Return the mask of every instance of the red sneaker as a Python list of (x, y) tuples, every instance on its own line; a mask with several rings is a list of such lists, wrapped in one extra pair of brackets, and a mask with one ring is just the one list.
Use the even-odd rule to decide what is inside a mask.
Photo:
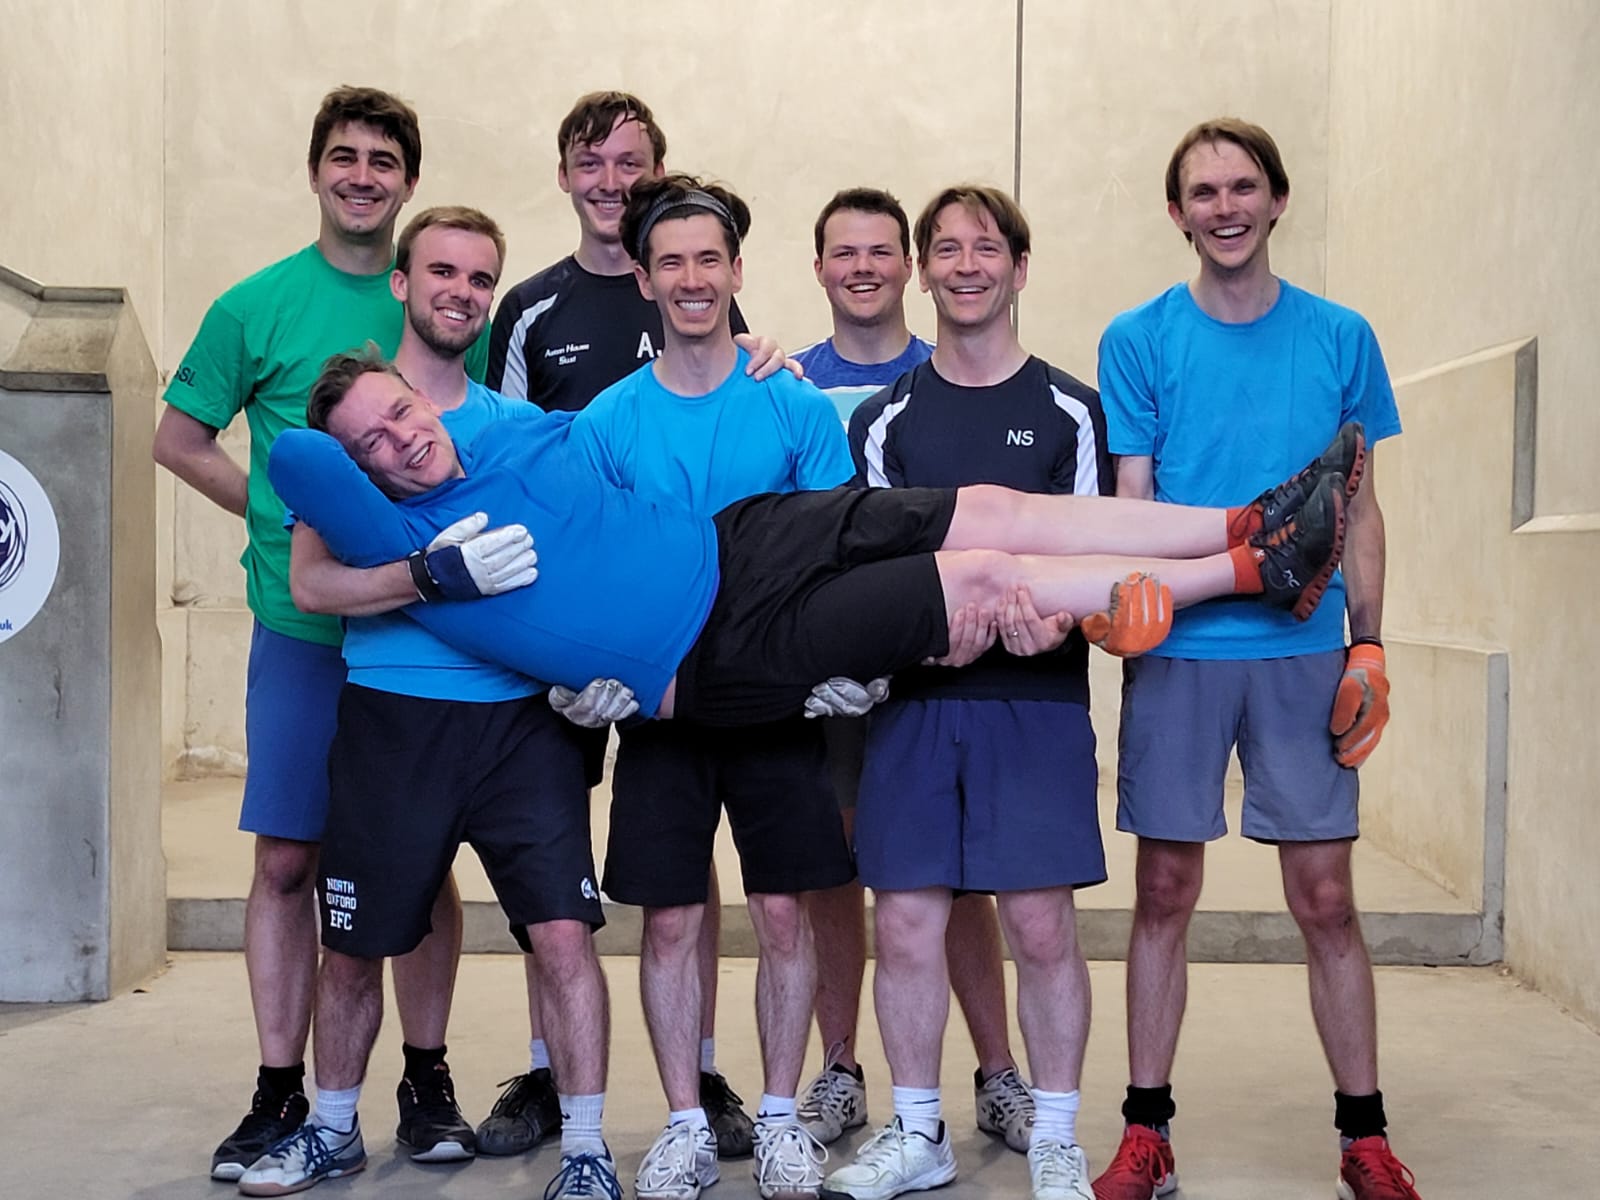
[(1340, 1200), (1422, 1200), (1414, 1186), (1414, 1175), (1394, 1155), (1385, 1136), (1373, 1136), (1355, 1140), (1343, 1152), (1336, 1192)]
[(1170, 1142), (1149, 1126), (1127, 1125), (1116, 1154), (1106, 1169), (1091, 1185), (1097, 1200), (1152, 1200), (1169, 1195), (1178, 1188), (1174, 1155)]

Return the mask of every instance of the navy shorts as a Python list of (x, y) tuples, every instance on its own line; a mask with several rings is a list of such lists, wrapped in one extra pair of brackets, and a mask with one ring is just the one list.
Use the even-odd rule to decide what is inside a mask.
[(376, 958), (408, 953), (430, 930), (430, 911), (462, 842), (472, 844), (522, 947), (527, 950), (524, 926), (565, 919), (603, 925), (593, 867), (583, 753), (564, 720), (541, 697), (485, 703), (422, 699), (347, 684), (339, 704), (339, 728), (328, 760), (331, 798), (318, 875), (324, 946), (355, 957)]
[(872, 713), (855, 826), (857, 864), (863, 884), (876, 889), (906, 890), (930, 887), (999, 892), (1097, 884), (1107, 877), (1097, 813), (1095, 740), (1087, 708), (1071, 702), (943, 699), (887, 702)]
[(670, 722), (651, 722), (621, 730), (612, 783), (613, 800), (604, 881), (605, 894), (619, 902), (655, 909), (705, 903), (716, 830), (726, 808), (747, 894), (790, 894), (834, 887), (850, 881), (855, 874), (829, 778), (821, 721), (792, 719), (728, 731)]
[(338, 701), (347, 673), (340, 649), (279, 634), (256, 622), (253, 628), (247, 670), (245, 716), (248, 763), (239, 828), (250, 833), (303, 842), (320, 841), (328, 807), (327, 759), (335, 728)]
[(1346, 658), (1342, 650), (1273, 659), (1220, 661), (1142, 657), (1125, 662), (1118, 773), (1118, 829), (1148, 838), (1195, 843), (1218, 839), (1228, 832), (1223, 806), (1224, 781), (1231, 750), (1236, 746), (1245, 781), (1242, 833), (1263, 842), (1353, 839), (1358, 834), (1358, 773), (1335, 762), (1327, 722)]

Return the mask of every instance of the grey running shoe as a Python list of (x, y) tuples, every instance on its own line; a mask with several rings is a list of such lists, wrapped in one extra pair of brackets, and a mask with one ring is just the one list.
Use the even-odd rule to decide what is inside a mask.
[(543, 1200), (622, 1200), (622, 1189), (617, 1177), (615, 1164), (608, 1150), (598, 1153), (579, 1153), (562, 1156), (560, 1169), (545, 1190)]
[(867, 1100), (863, 1074), (859, 1064), (853, 1071), (843, 1067), (830, 1057), (823, 1069), (807, 1086), (798, 1104), (798, 1120), (820, 1143), (827, 1145), (838, 1139), (846, 1130), (862, 1126), (867, 1122)]
[(815, 1200), (824, 1178), (823, 1167), (828, 1157), (827, 1152), (815, 1137), (795, 1120), (780, 1122), (758, 1121), (755, 1128), (754, 1166), (753, 1173), (762, 1200)]
[(1080, 1146), (1055, 1139), (1041, 1137), (1033, 1142), (1028, 1151), (1033, 1200), (1096, 1200), (1091, 1188), (1087, 1158)]
[(239, 1181), (239, 1192), (249, 1196), (280, 1196), (308, 1189), (324, 1179), (340, 1177), (360, 1171), (367, 1164), (358, 1121), (347, 1134), (308, 1120), (296, 1131), (278, 1142), (244, 1172)]
[(1002, 1138), (1011, 1149), (1019, 1153), (1028, 1152), (1034, 1114), (1033, 1096), (1014, 1067), (1008, 1067), (984, 1080), (980, 1069), (974, 1075), (977, 1126), (982, 1131)]
[(720, 1176), (716, 1138), (712, 1130), (681, 1122), (666, 1127), (643, 1157), (636, 1176), (635, 1191), (638, 1200), (697, 1200), (702, 1189), (718, 1182)]

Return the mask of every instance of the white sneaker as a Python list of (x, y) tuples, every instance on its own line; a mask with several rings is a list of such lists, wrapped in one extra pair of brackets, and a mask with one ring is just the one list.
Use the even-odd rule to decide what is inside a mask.
[(763, 1200), (804, 1200), (817, 1196), (824, 1178), (823, 1165), (827, 1160), (827, 1152), (811, 1133), (795, 1121), (769, 1122), (758, 1120), (754, 1132), (754, 1177)]
[(1080, 1146), (1051, 1138), (1038, 1138), (1029, 1148), (1027, 1154), (1031, 1176), (1033, 1200), (1095, 1200), (1089, 1181), (1089, 1168), (1086, 1155)]
[(718, 1182), (720, 1175), (718, 1166), (716, 1137), (710, 1128), (697, 1128), (684, 1121), (666, 1127), (645, 1155), (636, 1174), (635, 1191), (639, 1200), (697, 1200), (702, 1189)]
[(867, 1122), (867, 1101), (864, 1080), (853, 1072), (836, 1069), (836, 1059), (830, 1055), (822, 1070), (807, 1086), (799, 1102), (797, 1116), (799, 1121), (820, 1143), (827, 1145), (838, 1139), (846, 1130), (862, 1126)]
[(941, 1121), (939, 1139), (935, 1141), (923, 1135), (905, 1131), (897, 1118), (859, 1148), (854, 1162), (827, 1175), (820, 1195), (831, 1200), (887, 1200), (904, 1192), (935, 1188), (952, 1182), (956, 1177), (956, 1162), (947, 1129)]
[(239, 1191), (248, 1196), (280, 1196), (307, 1189), (326, 1178), (333, 1178), (361, 1171), (367, 1162), (358, 1122), (347, 1134), (308, 1120), (296, 1131), (273, 1145), (243, 1173), (238, 1182)]
[(1034, 1106), (1032, 1094), (1013, 1066), (996, 1073), (987, 1080), (983, 1079), (980, 1072), (975, 1072), (975, 1103), (978, 1128), (983, 1132), (1002, 1137), (1010, 1148), (1019, 1153), (1028, 1153), (1034, 1117)]
[(617, 1177), (615, 1163), (608, 1149), (602, 1146), (600, 1152), (586, 1151), (562, 1155), (559, 1172), (545, 1189), (544, 1200), (621, 1200), (622, 1190)]

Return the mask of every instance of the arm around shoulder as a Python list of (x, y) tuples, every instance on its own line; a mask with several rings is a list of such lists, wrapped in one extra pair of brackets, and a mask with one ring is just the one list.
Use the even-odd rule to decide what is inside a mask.
[(290, 588), (293, 601), (300, 611), (350, 617), (371, 616), (395, 610), (419, 599), (407, 562), (397, 561), (370, 568), (349, 567), (336, 559), (316, 531), (302, 522), (295, 524), (291, 538)]

